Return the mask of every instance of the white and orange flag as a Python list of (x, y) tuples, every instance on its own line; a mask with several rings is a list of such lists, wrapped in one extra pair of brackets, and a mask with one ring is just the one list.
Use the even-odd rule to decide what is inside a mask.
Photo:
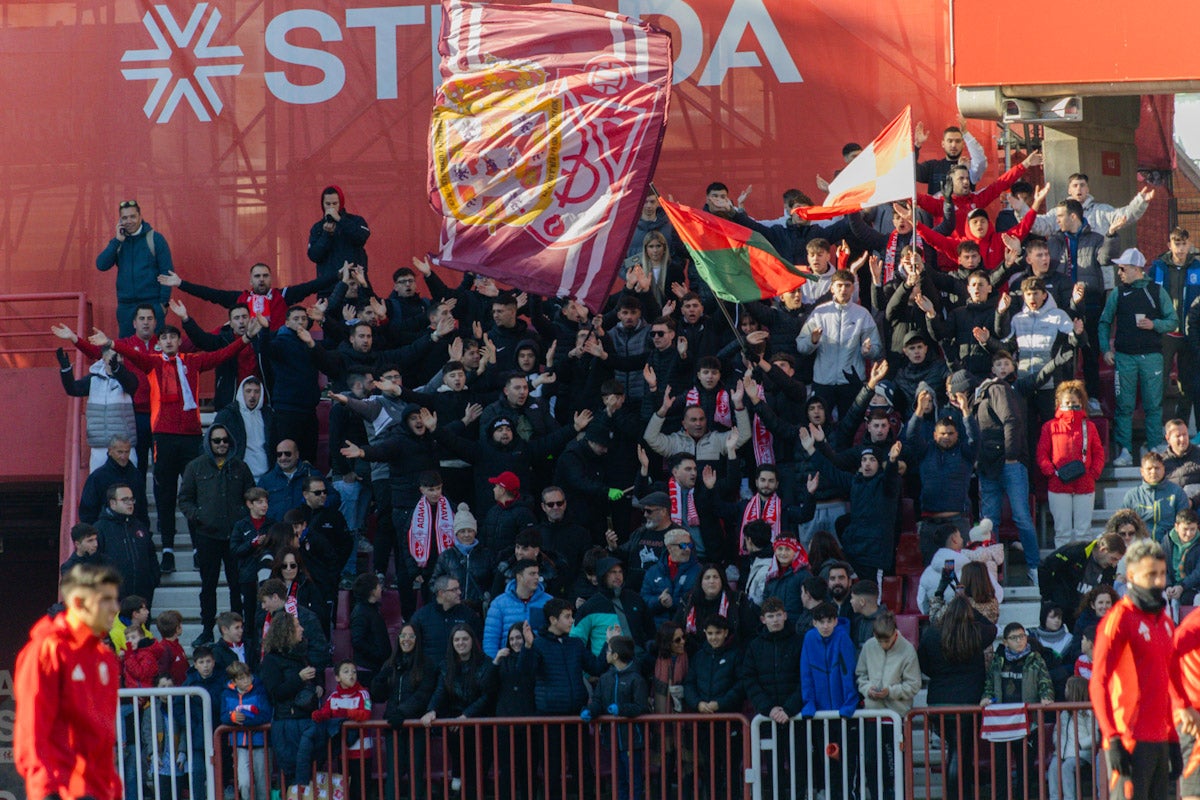
[(829, 185), (829, 192), (822, 206), (798, 207), (793, 212), (805, 220), (826, 219), (895, 201), (911, 199), (914, 193), (915, 175), (914, 151), (912, 139), (911, 107), (906, 106), (899, 116), (892, 120), (883, 130)]

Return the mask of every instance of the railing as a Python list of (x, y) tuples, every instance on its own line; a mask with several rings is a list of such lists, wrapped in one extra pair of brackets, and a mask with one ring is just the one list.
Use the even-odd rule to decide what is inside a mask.
[[(86, 331), (91, 322), (91, 306), (84, 293), (0, 294), (0, 307), (4, 312), (0, 319), (0, 367), (19, 368), (56, 364), (51, 356), (58, 347), (58, 341), (49, 339), (49, 327), (56, 322), (70, 323), (75, 331)], [(74, 549), (68, 532), (77, 521), (77, 501), (80, 494), (83, 399), (69, 397), (64, 444), (63, 497), (59, 544), (59, 561), (65, 560)], [(76, 369), (85, 368), (82, 354), (70, 347)], [(9, 308), (34, 305), (33, 310), (9, 314)], [(35, 338), (37, 343), (30, 345), (18, 341)], [(62, 305), (63, 311), (55, 310)]]
[(208, 691), (194, 687), (162, 687), (150, 689), (120, 689), (117, 719), (117, 765), (126, 789), (125, 797), (182, 800), (186, 793), (192, 800), (211, 799), (219, 784), (214, 782), (212, 704)]
[[(993, 800), (1047, 799), (1053, 783), (1060, 787), (1059, 797), (1084, 800), (1098, 800), (1109, 797), (1100, 738), (1089, 703), (1055, 703), (1027, 706), (1029, 735), (1011, 742), (992, 742), (981, 739), (981, 710), (979, 706), (938, 706), (914, 708), (904, 719), (905, 739), (911, 744), (905, 754), (905, 773), (914, 779), (912, 797), (956, 799), (978, 797), (983, 787), (988, 787)], [(1065, 755), (1072, 763), (1057, 757), (1057, 737), (1067, 734), (1074, 744)], [(1079, 747), (1080, 741), (1093, 743), (1090, 748)], [(1060, 712), (1069, 712), (1070, 716), (1060, 720)], [(1057, 730), (1065, 719), (1067, 728)]]
[[(380, 720), (342, 724), (339, 744), (329, 738), (316, 752), (326, 767), (312, 770), (311, 790), (315, 796), (333, 798), (343, 792), (348, 799), (450, 796), (485, 798), (564, 798), (571, 796), (618, 800), (644, 796), (668, 800), (691, 800), (697, 797), (730, 800), (749, 798), (751, 774), (742, 767), (750, 761), (748, 719), (738, 714), (643, 715), (633, 719), (605, 717), (586, 724), (577, 717), (482, 718), (439, 720), (426, 727), (414, 721), (397, 730)], [(264, 766), (271, 779), (265, 788), (278, 788), (284, 800), (295, 795), (295, 767), (261, 752), (271, 747), (269, 726), (251, 729), (222, 725), (214, 733), (218, 753), (228, 750), (230, 733), (261, 732), (264, 744), (238, 757)], [(234, 777), (234, 789), (240, 797), (257, 800), (264, 786), (256, 774), (243, 771)], [(217, 758), (216, 783), (222, 784), (229, 759)]]
[(862, 789), (868, 789), (873, 800), (892, 800), (905, 797), (904, 744), (904, 719), (892, 710), (860, 709), (849, 719), (834, 712), (817, 712), (812, 718), (794, 717), (784, 724), (777, 724), (768, 717), (759, 715), (751, 721), (750, 749), (752, 760), (749, 772), (753, 800), (768, 798), (815, 798), (819, 790), (829, 800), (866, 796)]

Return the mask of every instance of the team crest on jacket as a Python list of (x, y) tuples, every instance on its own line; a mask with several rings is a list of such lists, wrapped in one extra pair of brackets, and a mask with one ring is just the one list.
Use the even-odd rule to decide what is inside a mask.
[(1144, 621), (1139, 624), (1138, 631), (1139, 635), (1141, 635), (1146, 642), (1151, 641), (1151, 632), (1148, 625)]

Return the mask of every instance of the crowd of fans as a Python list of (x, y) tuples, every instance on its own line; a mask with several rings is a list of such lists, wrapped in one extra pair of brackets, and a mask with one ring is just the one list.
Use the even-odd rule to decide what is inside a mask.
[[(705, 188), (706, 210), (758, 231), (810, 276), (803, 286), (766, 301), (721, 309), (652, 195), (645, 200), (617, 289), (598, 315), (571, 298), (541, 298), (469, 273), (453, 287), (423, 258), (382, 277), (368, 272), (366, 220), (347, 212), (343, 191), (328, 186), (308, 244), (314, 279), (276, 288), (269, 265), (251, 266), (248, 288), (202, 286), (203, 270), (173, 263), (165, 237), (144, 221), (136, 201), (121, 203), (119, 232), (97, 259), (98, 269), (117, 268), (118, 334), (53, 329), (95, 362), (81, 379), (61, 349), (64, 389), (86, 399), (93, 470), (82, 492), (73, 563), (106, 559), (122, 571), (122, 611), (112, 636), (127, 686), (198, 684), (210, 689), (222, 724), (271, 724), (269, 741), (288, 785), (310, 781), (311, 757), (344, 719), (366, 719), (382, 703), (388, 723), (479, 716), (755, 711), (781, 724), (794, 715), (879, 707), (908, 712), (927, 675), (929, 704), (1046, 701), (1078, 696), (1097, 622), (1120, 592), (1117, 566), (1129, 542), (1152, 535), (1169, 550), (1170, 598), (1189, 604), (1200, 584), (1195, 497), (1200, 490), (1200, 451), (1188, 437), (1200, 336), (1199, 263), (1181, 228), (1154, 262), (1117, 245), (1117, 233), (1144, 213), (1152, 189), (1118, 209), (1092, 198), (1086, 175), (1071, 175), (1065, 200), (1039, 214), (1046, 191), (1027, 180), (1042, 158), (1036, 152), (983, 187), (984, 152), (968, 133), (946, 128), (937, 158), (920, 161), (917, 210), (904, 203), (811, 225), (790, 212), (811, 202), (800, 190), (785, 192), (780, 220), (752, 220), (718, 181)], [(158, 614), (158, 641), (145, 626), (161, 576), (176, 571), (175, 509), (186, 518), (200, 580), (201, 630), (187, 668), (177, 611)], [(1133, 464), (1133, 414), (1139, 393), (1146, 422), (1140, 484), (1098, 538), (1092, 531), (1095, 484), (1106, 464)], [(1041, 587), (1041, 626), (996, 628), (1006, 585)], [(258, 731), (236, 735), (243, 790), (264, 777)], [(352, 654), (333, 664), (328, 643), (337, 605), (351, 602)], [(1057, 549), (1043, 561), (1029, 499), (1044, 489)], [(207, 331), (193, 320), (180, 294), (227, 308), (229, 322)], [(899, 572), (898, 555), (919, 607), (881, 605), (883, 584)], [(215, 422), (201, 426), (199, 374), (215, 371)], [(928, 614), (926, 630), (911, 643), (897, 631), (897, 613)], [(145, 487), (151, 459), (161, 553), (154, 546)], [(1115, 408), (1102, 409), (1101, 364), (1115, 370)], [(619, 771), (625, 792), (642, 797), (642, 775), (627, 761)], [(1020, 564), (1008, 567), (999, 533), (1014, 527)], [(380, 597), (397, 590), (402, 619), (384, 619)], [(334, 667), (337, 688), (322, 700), (325, 667)], [(222, 569), (229, 587), (228, 606), (217, 595)], [(410, 747), (403, 738), (397, 761), (407, 771)]]

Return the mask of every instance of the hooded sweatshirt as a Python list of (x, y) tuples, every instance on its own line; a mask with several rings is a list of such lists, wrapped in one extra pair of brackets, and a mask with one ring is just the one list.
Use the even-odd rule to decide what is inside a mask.
[(338, 196), (340, 203), (339, 219), (332, 234), (324, 231), (325, 217), (323, 201), (325, 189), (318, 197), (322, 217), (311, 226), (307, 252), (308, 257), (316, 266), (318, 277), (326, 277), (330, 274), (337, 274), (344, 263), (348, 261), (366, 270), (368, 266), (365, 244), (370, 235), (370, 230), (364, 218), (348, 212), (344, 193), (338, 185), (326, 187)]
[[(1011, 323), (1012, 338), (1016, 343), (1018, 374), (1022, 376), (1035, 376), (1053, 357), (1059, 335), (1070, 335), (1073, 330), (1073, 321), (1067, 313), (1058, 307), (1053, 296), (1047, 295), (1045, 302), (1037, 311), (1027, 306), (1013, 317)], [(1038, 389), (1053, 388), (1054, 381), (1050, 380)]]

